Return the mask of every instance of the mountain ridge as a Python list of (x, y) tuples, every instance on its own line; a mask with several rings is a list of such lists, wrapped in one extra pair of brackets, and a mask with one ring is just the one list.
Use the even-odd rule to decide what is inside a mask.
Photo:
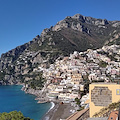
[(86, 17), (80, 14), (77, 14), (71, 17), (69, 16), (62, 20), (60, 21), (54, 26), (49, 27), (51, 28), (47, 28), (42, 31), (41, 35), (38, 35), (31, 41), (15, 48), (1, 55), (0, 62), (0, 83), (4, 85), (5, 84), (15, 84), (21, 82), (31, 81), (32, 84), (34, 80), (38, 80), (33, 76), (38, 76), (38, 78), (41, 78), (41, 73), (39, 74), (34, 72), (33, 70), (38, 67), (48, 67), (52, 63), (59, 57), (67, 56), (74, 51), (78, 51), (78, 52), (87, 50), (88, 49), (96, 49), (102, 47), (103, 45), (120, 44), (120, 21), (109, 21), (105, 19), (98, 19), (90, 17)]

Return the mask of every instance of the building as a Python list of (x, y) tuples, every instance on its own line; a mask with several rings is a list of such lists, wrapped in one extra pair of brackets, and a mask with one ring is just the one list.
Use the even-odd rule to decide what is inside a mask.
[(78, 85), (83, 82), (83, 80), (82, 75), (78, 73), (79, 74), (73, 74), (71, 79), (71, 83), (74, 84)]
[(108, 106), (108, 105), (112, 103), (117, 102), (120, 100), (120, 84), (112, 83), (92, 83), (94, 84), (90, 84), (89, 89), (90, 105), (89, 103), (90, 109), (90, 118), (93, 117), (94, 114), (98, 112), (103, 108)]

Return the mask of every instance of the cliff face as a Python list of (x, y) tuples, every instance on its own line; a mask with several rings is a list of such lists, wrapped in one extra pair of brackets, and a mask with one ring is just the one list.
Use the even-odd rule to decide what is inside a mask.
[(120, 44), (120, 21), (109, 21), (105, 19), (98, 19), (90, 17), (86, 17), (79, 14), (77, 14), (71, 17), (67, 17), (63, 20), (59, 22), (54, 26), (53, 26), (48, 29), (44, 29), (40, 36), (38, 35), (31, 41), (21, 46), (19, 46), (12, 50), (6, 53), (1, 55), (0, 62), (0, 84), (15, 84), (19, 82), (22, 82), (27, 83), (29, 80), (34, 89), (36, 82), (33, 81), (37, 81), (42, 88), (44, 81), (41, 77), (41, 69), (40, 72), (35, 72), (35, 68), (42, 67), (48, 67), (50, 63), (54, 62), (56, 58), (61, 57), (68, 55), (74, 51), (83, 51), (88, 49), (89, 48), (96, 49), (94, 48), (99, 48), (106, 44)]

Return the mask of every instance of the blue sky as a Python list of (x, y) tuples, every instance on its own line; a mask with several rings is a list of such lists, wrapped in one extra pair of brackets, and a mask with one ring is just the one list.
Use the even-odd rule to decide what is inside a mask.
[(118, 0), (0, 0), (0, 55), (16, 47), (32, 40), (35, 36), (39, 34), (40, 35), (43, 29), (48, 28), (51, 26), (53, 26), (59, 21), (63, 19), (67, 16), (72, 16), (75, 14), (79, 13), (85, 16), (90, 16), (92, 17), (105, 19), (112, 20), (120, 20), (120, 16), (119, 13), (120, 9), (119, 4), (120, 6), (120, 1)]

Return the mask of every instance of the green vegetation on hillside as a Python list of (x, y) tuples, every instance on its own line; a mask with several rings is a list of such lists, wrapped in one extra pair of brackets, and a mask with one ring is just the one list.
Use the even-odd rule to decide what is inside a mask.
[(2, 71), (0, 73), (0, 80), (3, 80), (5, 76), (6, 73)]
[(6, 112), (0, 113), (0, 120), (34, 120), (27, 117), (24, 117), (22, 113), (19, 111), (20, 112), (14, 111), (7, 113)]
[(100, 61), (99, 64), (99, 66), (105, 68), (108, 64), (106, 62), (102, 61)]
[(42, 72), (38, 73), (33, 72), (30, 76), (29, 74), (24, 77), (29, 77), (30, 79), (31, 80), (24, 82), (27, 83), (29, 86), (30, 87), (34, 89), (42, 89), (42, 87), (43, 87), (46, 80), (42, 77)]

